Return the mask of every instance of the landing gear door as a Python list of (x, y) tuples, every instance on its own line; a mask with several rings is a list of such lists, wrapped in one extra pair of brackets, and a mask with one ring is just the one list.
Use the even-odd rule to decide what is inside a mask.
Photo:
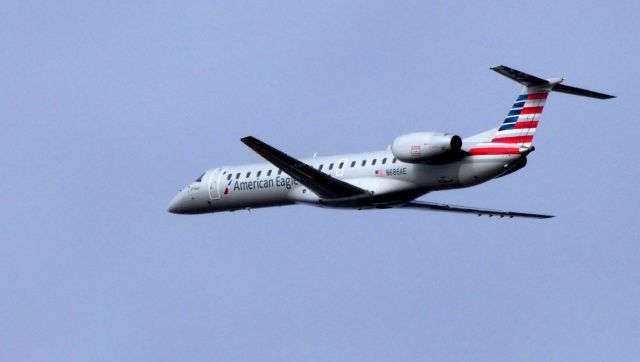
[(222, 172), (220, 168), (217, 168), (210, 173), (209, 178), (209, 184), (208, 189), (209, 195), (211, 200), (215, 200), (220, 199), (220, 183), (222, 176)]

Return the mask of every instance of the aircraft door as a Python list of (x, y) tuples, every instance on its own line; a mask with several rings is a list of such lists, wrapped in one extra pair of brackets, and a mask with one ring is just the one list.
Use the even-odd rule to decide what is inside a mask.
[(217, 168), (210, 173), (209, 178), (209, 185), (208, 189), (210, 198), (211, 200), (215, 200), (220, 199), (220, 183), (223, 173), (221, 169)]

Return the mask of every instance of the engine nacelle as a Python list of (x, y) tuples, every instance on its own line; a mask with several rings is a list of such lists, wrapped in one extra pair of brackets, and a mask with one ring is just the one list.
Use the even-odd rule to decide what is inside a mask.
[(429, 132), (418, 132), (399, 136), (394, 141), (391, 148), (393, 155), (401, 161), (412, 163), (421, 163), (437, 161), (451, 155), (456, 154), (460, 151), (462, 144), (462, 140), (459, 136), (447, 133)]

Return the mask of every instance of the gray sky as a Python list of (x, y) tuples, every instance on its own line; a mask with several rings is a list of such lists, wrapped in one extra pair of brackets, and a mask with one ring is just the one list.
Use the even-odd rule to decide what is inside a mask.
[[(640, 5), (636, 2), (541, 2), (531, 3), (371, 2), (196, 2), (20, 2), (5, 3), (0, 11), (0, 205), (0, 360), (122, 360), (145, 361), (182, 360), (556, 360), (633, 360), (640, 354), (640, 257), (638, 211), (637, 113)], [(552, 220), (505, 220), (403, 210), (358, 212), (325, 210), (299, 206), (189, 217), (166, 213), (167, 202), (179, 189), (209, 167), (258, 161), (258, 157), (238, 140), (252, 134), (298, 157), (383, 149), (399, 134), (414, 131), (447, 131), (466, 136), (494, 127), (501, 122), (521, 87), (487, 69), (501, 63), (543, 77), (565, 76), (566, 84), (618, 95), (615, 100), (601, 101), (552, 93), (525, 170), (474, 188), (427, 195), (431, 201), (559, 215)]]

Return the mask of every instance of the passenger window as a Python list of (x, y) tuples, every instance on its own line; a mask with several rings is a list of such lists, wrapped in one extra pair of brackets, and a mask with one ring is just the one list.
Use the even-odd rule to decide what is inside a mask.
[(362, 161), (361, 165), (363, 168), (366, 164), (366, 159)]
[(247, 171), (246, 178), (249, 178), (251, 173), (250, 170), (248, 173)]
[(337, 168), (342, 169), (344, 165), (344, 162), (340, 162), (339, 167)]
[(272, 171), (270, 168), (267, 173), (267, 176), (271, 176)]
[(228, 174), (227, 179), (227, 180), (231, 180), (232, 174)]
[(277, 173), (277, 175), (281, 175), (282, 174), (282, 170), (280, 168)]
[(323, 167), (323, 164), (321, 164), (318, 169), (320, 171), (322, 171)]
[(333, 169), (333, 165), (335, 164), (331, 163), (330, 164), (328, 169), (331, 170)]
[(238, 172), (235, 177), (237, 179), (239, 179), (241, 174)]
[(372, 166), (375, 165), (377, 160), (375, 159), (373, 159), (372, 162)]
[(387, 159), (388, 158), (383, 158), (381, 163), (384, 164), (386, 163)]
[(395, 163), (397, 162), (397, 158), (395, 156), (392, 160), (392, 163), (396, 164)]
[(260, 177), (262, 171), (260, 169), (257, 173), (256, 177)]
[(349, 167), (353, 168), (355, 166), (356, 162), (357, 161), (352, 161), (351, 166)]

